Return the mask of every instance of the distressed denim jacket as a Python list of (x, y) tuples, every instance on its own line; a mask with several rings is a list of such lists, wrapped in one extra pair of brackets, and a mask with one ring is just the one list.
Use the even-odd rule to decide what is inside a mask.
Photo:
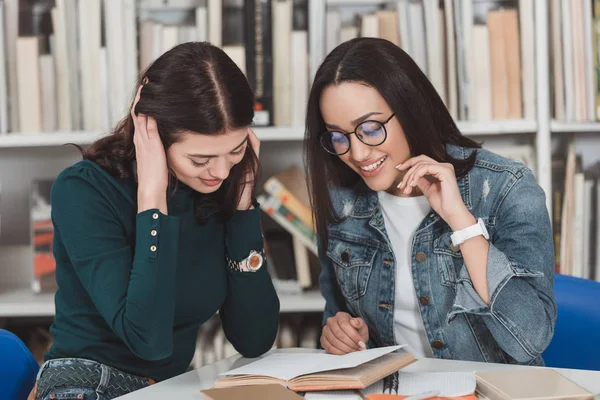
[[(482, 218), (490, 235), (487, 263), (487, 276), (491, 301), (489, 306), (476, 293), (461, 254), (451, 243), (451, 228), (431, 209), (413, 236), (411, 253), (413, 282), (427, 337), (435, 358), (518, 364), (543, 365), (541, 354), (552, 339), (557, 311), (553, 294), (554, 254), (551, 226), (543, 190), (536, 182), (532, 172), (521, 164), (511, 161), (485, 150), (477, 150), (478, 154), (472, 171), (457, 181), (464, 204), (476, 218)], [(324, 320), (340, 311), (345, 311), (356, 317), (363, 317), (369, 328), (369, 347), (396, 345), (394, 333), (395, 271), (396, 259), (385, 227), (376, 192), (370, 191), (362, 181), (353, 189), (331, 188), (330, 193), (334, 208), (343, 221), (329, 226), (329, 240), (327, 249), (320, 249), (321, 266), (320, 287), (326, 301)], [(451, 145), (446, 148), (453, 158), (467, 158), (473, 150)]]

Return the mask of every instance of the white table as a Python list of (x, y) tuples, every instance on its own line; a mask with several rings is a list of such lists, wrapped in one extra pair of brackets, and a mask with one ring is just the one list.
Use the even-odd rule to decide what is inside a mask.
[[(189, 372), (118, 398), (125, 400), (160, 400), (169, 398), (178, 399), (204, 399), (203, 394), (199, 391), (212, 387), (219, 374), (243, 365), (254, 360), (241, 358), (240, 354)], [(422, 359), (402, 369), (402, 371), (423, 372), (440, 372), (445, 371), (468, 372), (476, 371), (480, 372), (506, 369), (529, 368), (523, 366), (447, 360), (433, 359)], [(600, 371), (573, 370), (567, 369), (555, 369), (560, 373), (594, 394), (600, 393)], [(282, 350), (272, 350), (272, 352), (288, 351), (311, 352), (307, 349), (286, 349)]]

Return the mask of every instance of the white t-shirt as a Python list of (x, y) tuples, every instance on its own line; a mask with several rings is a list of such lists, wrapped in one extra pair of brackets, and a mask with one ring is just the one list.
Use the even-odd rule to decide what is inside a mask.
[(395, 280), (394, 329), (396, 343), (401, 344), (407, 344), (410, 352), (416, 357), (433, 357), (431, 349), (425, 331), (413, 283), (411, 259), (412, 243), (414, 234), (423, 220), (429, 212), (431, 208), (425, 196), (413, 197), (399, 197), (383, 192), (378, 192), (378, 195), (386, 229), (396, 261)]

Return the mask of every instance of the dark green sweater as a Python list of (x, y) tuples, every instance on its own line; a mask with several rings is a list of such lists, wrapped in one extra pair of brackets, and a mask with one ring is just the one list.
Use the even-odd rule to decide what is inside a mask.
[(218, 311), (227, 338), (244, 357), (256, 357), (270, 349), (277, 333), (279, 314), (279, 302), (265, 264), (257, 273), (231, 271), (226, 265), (225, 252), (233, 259), (242, 259), (253, 249), (262, 249), (259, 210), (239, 211), (225, 224), (213, 216), (204, 226), (197, 223), (194, 216), (192, 190), (183, 184), (168, 201), (168, 217), (155, 209), (137, 213), (137, 186), (133, 180), (113, 178), (94, 162), (81, 161), (63, 171), (54, 183), (51, 196), (52, 218), (55, 229), (54, 252), (57, 264), (56, 275), (59, 289), (55, 297), (56, 315), (51, 331), (55, 341), (45, 359), (76, 357), (94, 360), (136, 375), (161, 380), (185, 372), (193, 356), (199, 326)]

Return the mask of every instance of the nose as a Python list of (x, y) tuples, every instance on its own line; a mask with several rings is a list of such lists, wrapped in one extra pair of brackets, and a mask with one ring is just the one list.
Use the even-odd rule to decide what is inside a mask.
[(228, 177), (230, 170), (229, 164), (225, 158), (226, 157), (218, 157), (213, 164), (212, 168), (209, 170), (209, 174), (214, 178), (224, 180)]
[(360, 162), (367, 160), (372, 150), (370, 146), (368, 146), (362, 142), (354, 135), (349, 135), (350, 146), (350, 150), (349, 152), (351, 157), (353, 161)]

